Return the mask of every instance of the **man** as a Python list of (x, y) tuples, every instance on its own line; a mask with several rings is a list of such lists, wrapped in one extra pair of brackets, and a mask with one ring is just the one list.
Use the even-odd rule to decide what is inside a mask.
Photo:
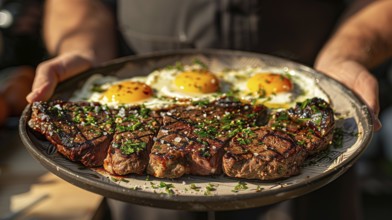
[[(378, 119), (379, 108), (378, 97), (378, 82), (368, 70), (392, 56), (392, 29), (388, 27), (392, 17), (392, 1), (355, 1), (346, 12), (335, 32), (316, 57), (317, 52), (328, 36), (344, 5), (343, 1), (283, 1), (230, 0), (210, 1), (203, 0), (195, 1), (168, 1), (146, 1), (138, 0), (118, 1), (118, 18), (103, 2), (92, 0), (73, 0), (61, 1), (47, 0), (44, 27), (44, 35), (48, 50), (53, 58), (41, 63), (37, 69), (32, 91), (26, 98), (30, 102), (49, 99), (58, 83), (81, 72), (119, 55), (116, 27), (117, 20), (126, 44), (135, 54), (158, 50), (185, 48), (202, 48), (207, 47), (248, 50), (279, 55), (308, 64), (315, 62), (315, 68), (336, 79), (358, 94), (366, 103), (372, 112), (374, 121), (374, 130), (380, 129), (381, 125)], [(346, 218), (357, 218), (356, 212)]]

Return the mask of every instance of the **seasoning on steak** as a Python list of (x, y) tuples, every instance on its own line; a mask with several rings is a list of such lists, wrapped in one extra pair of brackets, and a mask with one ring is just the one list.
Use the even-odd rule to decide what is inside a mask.
[(234, 137), (226, 149), (226, 153), (223, 157), (223, 169), (226, 174), (231, 177), (266, 180), (271, 180), (283, 178), (295, 175), (300, 172), (300, 167), (306, 157), (315, 153), (325, 150), (332, 139), (332, 132), (334, 125), (334, 121), (333, 112), (328, 103), (318, 98), (313, 98), (302, 103), (298, 103), (295, 107), (288, 110), (274, 113), (267, 126), (248, 130), (243, 130)]
[(297, 104), (296, 106), (285, 111), (278, 112), (274, 114), (268, 124), (272, 129), (280, 129), (291, 135), (297, 142), (299, 144), (305, 147), (307, 155), (312, 155), (327, 149), (328, 145), (332, 141), (333, 131), (335, 124), (333, 111), (329, 104), (319, 98), (313, 98)]
[(35, 102), (32, 107), (32, 116), (28, 123), (32, 129), (44, 135), (52, 144), (56, 146), (58, 152), (62, 154), (69, 159), (73, 161), (78, 161), (87, 167), (92, 167), (101, 166), (106, 155), (109, 144), (111, 140), (114, 129), (111, 114), (108, 108), (97, 103), (77, 102), (72, 102), (55, 101), (51, 102)]
[(251, 126), (258, 126), (266, 120), (266, 108), (263, 106), (253, 106), (225, 98), (211, 103), (202, 101), (193, 104), (188, 106), (178, 106), (168, 111), (163, 114), (163, 125), (159, 131), (151, 151), (149, 164), (147, 170), (148, 173), (156, 177), (165, 178), (177, 178), (185, 174), (202, 175), (212, 175), (221, 173), (221, 164), (222, 156), (224, 152), (223, 148), (236, 133)]
[(58, 152), (73, 161), (79, 161), (87, 167), (104, 166), (105, 171), (115, 175), (124, 175), (132, 173), (141, 174), (145, 172), (160, 178), (177, 178), (186, 174), (201, 175), (214, 175), (222, 172), (231, 177), (267, 180), (283, 178), (298, 174), (305, 158), (311, 155), (326, 149), (331, 141), (334, 125), (333, 111), (328, 103), (317, 97), (298, 104), (293, 108), (273, 113), (268, 119), (267, 110), (264, 106), (241, 103), (231, 98), (223, 98), (213, 102), (201, 100), (188, 105), (179, 105), (167, 110), (153, 111), (143, 106), (123, 107), (112, 109), (98, 103), (54, 101), (50, 102), (35, 102), (32, 106), (32, 114), (28, 124), (34, 130), (42, 134), (57, 148)]
[(132, 173), (139, 174), (143, 174), (147, 166), (151, 149), (153, 143), (153, 139), (157, 133), (161, 123), (161, 118), (158, 113), (142, 106), (137, 107), (122, 107), (113, 114), (116, 123), (115, 134), (112, 142), (110, 145), (106, 159), (104, 161), (104, 169), (111, 174), (120, 175), (124, 175)]
[(295, 140), (285, 132), (277, 130), (273, 130), (268, 127), (259, 127), (261, 128), (249, 129), (244, 130), (236, 135), (231, 141), (229, 147), (226, 148), (226, 152), (223, 158), (223, 169), (226, 175), (231, 177), (266, 180), (272, 180), (291, 176), (299, 173), (306, 154), (304, 148), (296, 144)]

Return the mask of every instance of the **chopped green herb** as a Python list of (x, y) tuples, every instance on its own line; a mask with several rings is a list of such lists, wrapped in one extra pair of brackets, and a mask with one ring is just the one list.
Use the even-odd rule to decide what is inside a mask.
[(119, 179), (112, 177), (109, 178), (114, 182), (116, 182), (121, 181)]
[(251, 143), (251, 139), (237, 138), (238, 143), (242, 145), (249, 145)]
[(146, 107), (144, 106), (146, 105), (142, 105), (140, 110), (140, 114), (143, 118), (147, 118), (149, 115), (151, 111), (152, 110)]
[(166, 67), (165, 69), (168, 70), (173, 70), (184, 71), (184, 65), (180, 62), (176, 62), (175, 65), (171, 65)]
[(307, 99), (301, 103), (301, 107), (299, 107), (303, 110), (306, 108), (311, 101), (311, 99)]
[(141, 187), (137, 186), (131, 186), (130, 189), (133, 190), (138, 191), (136, 190), (141, 190)]
[(211, 102), (207, 99), (201, 99), (203, 100), (192, 101), (192, 104), (198, 106), (206, 106)]
[(137, 122), (131, 126), (131, 131), (134, 131), (141, 127), (142, 123), (139, 121)]
[(242, 191), (248, 189), (247, 183), (240, 181), (234, 188), (232, 191), (233, 192), (238, 193), (236, 192)]
[(207, 70), (208, 68), (208, 66), (200, 60), (198, 59), (194, 59), (193, 62), (194, 64), (199, 65), (202, 69)]
[(342, 148), (343, 146), (344, 133), (342, 128), (338, 127), (340, 128), (335, 128), (333, 132), (333, 136), (331, 145), (335, 148)]
[(205, 157), (203, 158), (207, 158), (211, 157), (211, 154), (209, 149), (204, 147), (202, 148), (200, 148), (199, 151), (200, 156)]
[(124, 142), (120, 147), (121, 152), (126, 155), (129, 155), (133, 153), (138, 153), (138, 152), (143, 150), (146, 149), (146, 145), (148, 145), (144, 142), (133, 142), (132, 140), (128, 140)]
[(210, 183), (205, 187), (205, 190), (204, 195), (211, 195), (212, 193), (212, 191), (216, 191), (215, 185), (214, 185)]
[(124, 178), (119, 179), (123, 182), (128, 183), (130, 181)]
[(260, 192), (264, 190), (264, 188), (259, 185), (258, 185), (255, 190), (256, 192)]
[(197, 185), (193, 183), (190, 185), (190, 189), (197, 191), (197, 192), (201, 190), (199, 189), (202, 187), (195, 186)]
[(92, 88), (91, 89), (92, 92), (96, 92), (101, 93), (107, 91), (101, 87), (103, 86), (98, 84), (93, 84)]

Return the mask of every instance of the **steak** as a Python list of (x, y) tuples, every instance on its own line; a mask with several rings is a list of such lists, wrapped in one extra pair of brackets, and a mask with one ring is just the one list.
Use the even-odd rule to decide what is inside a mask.
[(223, 158), (223, 169), (226, 175), (232, 177), (252, 179), (269, 180), (278, 179), (291, 176), (299, 173), (306, 154), (304, 148), (296, 144), (295, 140), (291, 136), (284, 132), (279, 130), (273, 130), (268, 127), (259, 127), (261, 128), (249, 129), (244, 131), (236, 135), (231, 141), (229, 147), (226, 148), (226, 152)]
[(57, 148), (58, 152), (73, 161), (80, 162), (87, 167), (103, 166), (108, 173), (115, 175), (140, 174), (147, 173), (159, 178), (177, 178), (187, 174), (198, 175), (217, 175), (223, 172), (230, 177), (266, 180), (274, 180), (298, 174), (305, 159), (309, 156), (327, 149), (331, 141), (335, 124), (333, 111), (328, 103), (318, 98), (309, 99), (287, 110), (271, 113), (262, 105), (252, 105), (227, 97), (212, 102), (201, 100), (190, 104), (173, 106), (169, 109), (151, 110), (142, 105), (112, 109), (97, 103), (55, 101), (33, 103), (31, 118), (28, 123), (29, 127), (42, 134)]
[(178, 106), (162, 114), (163, 118), (163, 125), (159, 131), (156, 139), (151, 151), (149, 164), (147, 170), (148, 173), (156, 177), (165, 178), (177, 178), (186, 174), (201, 175), (213, 175), (221, 173), (221, 164), (222, 156), (224, 152), (223, 148), (233, 136), (241, 130), (251, 126), (259, 126), (266, 121), (267, 112), (265, 106), (253, 106), (226, 98), (213, 102), (199, 102), (192, 105), (184, 106)]
[(312, 98), (314, 99), (309, 99), (301, 103), (297, 103), (296, 106), (285, 111), (278, 112), (272, 115), (272, 118), (267, 125), (274, 129), (279, 129), (284, 131), (291, 135), (297, 142), (297, 144), (304, 146), (308, 155), (313, 155), (328, 148), (329, 143), (332, 141), (333, 133), (333, 129), (335, 125), (334, 117), (334, 113), (330, 105), (320, 98)]
[(114, 124), (109, 109), (96, 103), (78, 102), (69, 102), (55, 101), (53, 102), (35, 102), (32, 107), (32, 116), (28, 123), (32, 129), (44, 135), (52, 144), (56, 146), (58, 152), (62, 154), (70, 160), (80, 162), (87, 167), (92, 167), (101, 166), (106, 155), (109, 144), (111, 141), (114, 130)]
[(161, 118), (158, 113), (142, 106), (130, 108), (122, 107), (117, 111), (112, 113), (116, 123), (115, 134), (113, 140), (110, 145), (106, 158), (104, 161), (104, 169), (111, 174), (120, 175), (124, 175), (132, 173), (139, 174), (143, 174), (147, 166), (149, 158), (149, 154), (153, 143), (153, 139), (157, 133), (161, 123)]
[(223, 169), (226, 175), (231, 177), (266, 180), (271, 180), (283, 178), (298, 174), (305, 158), (328, 148), (328, 144), (331, 143), (334, 124), (334, 119), (333, 112), (328, 103), (318, 98), (313, 98), (297, 104), (294, 108), (274, 113), (266, 126), (239, 132), (232, 140), (226, 150), (223, 160)]

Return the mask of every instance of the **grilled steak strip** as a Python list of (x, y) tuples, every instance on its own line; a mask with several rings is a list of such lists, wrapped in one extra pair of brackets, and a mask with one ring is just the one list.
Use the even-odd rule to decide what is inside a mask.
[(31, 128), (41, 133), (57, 148), (58, 152), (62, 154), (71, 160), (80, 162), (87, 167), (94, 167), (102, 165), (114, 130), (114, 124), (109, 110), (96, 103), (77, 102), (75, 103), (68, 102), (56, 101), (54, 102), (35, 102), (32, 107), (32, 115), (31, 119), (28, 123)]
[(332, 140), (333, 134), (333, 129), (335, 125), (333, 109), (323, 100), (318, 98), (315, 98), (304, 101), (303, 103), (299, 103), (293, 108), (273, 114), (271, 119), (268, 124), (271, 128), (285, 131), (297, 141), (297, 144), (304, 146), (308, 155), (312, 155), (324, 150), (327, 149), (328, 145)]
[(223, 160), (223, 170), (228, 176), (241, 178), (267, 180), (271, 180), (288, 177), (299, 173), (301, 165), (306, 157), (326, 149), (332, 138), (332, 132), (334, 125), (333, 111), (326, 102), (318, 98), (314, 98), (298, 104), (293, 108), (288, 110), (274, 113), (266, 126), (253, 129), (249, 131), (243, 130), (234, 137), (227, 148)]
[(179, 106), (163, 114), (163, 125), (159, 131), (151, 152), (147, 172), (155, 177), (166, 178), (177, 178), (185, 174), (202, 175), (212, 175), (221, 173), (221, 160), (224, 152), (223, 148), (234, 135), (246, 127), (251, 126), (256, 126), (265, 121), (266, 115), (266, 108), (259, 106), (253, 106), (234, 101), (227, 99), (223, 99), (210, 103), (197, 103), (187, 106)]
[(107, 156), (104, 162), (104, 169), (112, 174), (119, 175), (124, 175), (132, 173), (139, 174), (143, 174), (148, 163), (150, 150), (153, 143), (153, 139), (156, 135), (161, 123), (161, 118), (158, 113), (142, 106), (136, 107), (121, 107), (118, 111), (114, 112), (113, 117), (115, 117), (116, 126), (113, 141), (111, 142)]
[(79, 161), (88, 167), (103, 166), (110, 174), (125, 175), (131, 173), (144, 174), (147, 165), (147, 172), (157, 177), (176, 178), (185, 174), (202, 175), (221, 174), (222, 168), (228, 176), (242, 178), (270, 180), (288, 177), (299, 173), (300, 166), (306, 157), (326, 149), (332, 138), (334, 123), (333, 111), (327, 102), (316, 98), (297, 104), (294, 108), (272, 114), (267, 124), (267, 109), (262, 106), (253, 106), (226, 98), (211, 102), (197, 102), (190, 105), (176, 106), (171, 109), (158, 112), (140, 106), (111, 109), (96, 103), (55, 101), (51, 102), (35, 102), (32, 107), (32, 115), (28, 124), (34, 130), (42, 134), (57, 148), (58, 152), (73, 161)]
[(252, 179), (269, 180), (277, 179), (291, 176), (299, 173), (301, 164), (302, 164), (305, 158), (305, 149), (296, 144), (294, 139), (284, 132), (273, 130), (267, 127), (259, 127), (261, 128), (250, 129), (237, 134), (230, 143), (229, 147), (226, 148), (226, 152), (223, 158), (223, 169), (226, 175), (232, 177)]

